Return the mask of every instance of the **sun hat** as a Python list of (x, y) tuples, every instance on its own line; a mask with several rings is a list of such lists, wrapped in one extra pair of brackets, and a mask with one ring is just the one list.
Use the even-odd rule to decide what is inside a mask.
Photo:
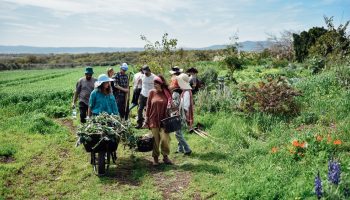
[(128, 69), (128, 67), (127, 63), (122, 63), (122, 66), (121, 64), (120, 69), (124, 70), (125, 71), (129, 70)]
[(189, 83), (190, 78), (189, 77), (187, 74), (183, 73), (179, 75), (176, 78), (177, 81), (179, 86), (182, 90), (191, 89), (192, 89), (192, 88)]
[(151, 71), (148, 65), (144, 65), (141, 69), (143, 71), (149, 71), (150, 72)]
[(95, 87), (99, 87), (102, 83), (106, 82), (110, 82), (115, 80), (110, 78), (105, 74), (100, 74), (102, 75), (99, 75), (98, 79), (95, 84)]
[(179, 73), (183, 72), (183, 69), (181, 69), (177, 66), (175, 66), (171, 68), (172, 70), (168, 72), (171, 74)]
[(91, 67), (86, 67), (85, 70), (85, 74), (93, 74), (94, 72), (93, 73), (93, 68)]

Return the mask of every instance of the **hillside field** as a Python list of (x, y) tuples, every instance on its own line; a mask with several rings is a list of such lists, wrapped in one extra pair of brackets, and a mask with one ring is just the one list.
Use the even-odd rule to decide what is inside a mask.
[[(319, 171), (325, 199), (343, 199), (350, 198), (350, 114), (350, 92), (339, 80), (337, 70), (329, 70), (314, 75), (307, 69), (301, 66), (291, 69), (260, 66), (249, 66), (233, 74), (239, 85), (226, 81), (225, 88), (221, 93), (216, 90), (216, 82), (205, 83), (207, 87), (196, 96), (196, 105), (195, 122), (200, 122), (213, 139), (207, 139), (186, 132), (185, 135), (194, 153), (188, 157), (176, 153), (176, 137), (172, 134), (170, 157), (176, 165), (153, 167), (151, 153), (134, 152), (120, 145), (117, 152), (118, 156), (117, 164), (112, 166), (106, 176), (97, 176), (93, 173), (88, 154), (82, 146), (75, 147), (76, 139), (75, 130), (79, 124), (79, 120), (72, 120), (70, 106), (76, 81), (83, 76), (84, 68), (5, 71), (0, 72), (0, 199), (231, 199), (316, 199), (314, 187), (315, 177)], [(242, 95), (239, 86), (244, 83), (253, 85), (269, 77), (284, 76), (292, 87), (300, 91), (301, 95), (296, 97), (296, 101), (300, 108), (300, 112), (294, 116), (275, 115), (258, 112), (245, 112), (235, 107), (240, 104)], [(335, 186), (328, 182), (328, 162), (333, 157), (341, 165), (341, 176), (339, 185)], [(209, 69), (215, 71), (222, 77), (229, 72), (220, 68), (217, 62), (199, 62), (200, 76), (204, 76)], [(94, 67), (94, 78), (105, 71), (107, 67)], [(135, 134), (141, 135), (148, 132), (148, 130), (135, 130)], [(136, 108), (132, 113), (132, 123), (135, 124)], [(304, 144), (297, 147), (295, 141)], [(138, 71), (132, 67), (131, 71)]]

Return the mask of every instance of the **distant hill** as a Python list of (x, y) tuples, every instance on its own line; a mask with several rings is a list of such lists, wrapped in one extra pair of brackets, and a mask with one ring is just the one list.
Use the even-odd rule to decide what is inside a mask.
[[(246, 41), (244, 42), (240, 42), (239, 44), (240, 48), (238, 48), (242, 51), (249, 51), (247, 52), (256, 51), (260, 51), (271, 46), (271, 42), (267, 41)], [(227, 45), (213, 45), (208, 47), (202, 48), (198, 48), (201, 50), (213, 50), (222, 49), (226, 48)]]
[[(23, 46), (0, 46), (0, 54), (58, 54), (62, 54), (67, 53), (71, 54), (90, 53), (114, 52), (123, 52), (138, 51), (142, 51), (145, 49), (138, 47), (134, 47), (136, 48), (130, 47), (45, 47)], [(259, 51), (270, 46), (271, 43), (264, 41), (247, 41), (239, 43), (241, 47), (240, 50), (247, 51)], [(201, 48), (183, 48), (186, 50), (213, 50), (222, 49), (226, 48), (226, 45), (212, 45), (212, 46)]]

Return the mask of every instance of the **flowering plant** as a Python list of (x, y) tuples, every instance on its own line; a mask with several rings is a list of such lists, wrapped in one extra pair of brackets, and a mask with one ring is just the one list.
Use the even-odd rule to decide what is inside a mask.
[(306, 149), (308, 145), (309, 144), (305, 141), (293, 140), (292, 143), (292, 145), (290, 149), (290, 153), (293, 155), (293, 159), (296, 160), (301, 160), (301, 158), (305, 156)]

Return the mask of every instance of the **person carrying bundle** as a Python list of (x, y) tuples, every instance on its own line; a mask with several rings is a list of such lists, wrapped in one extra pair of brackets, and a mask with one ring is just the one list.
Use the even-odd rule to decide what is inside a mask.
[[(193, 124), (193, 99), (192, 94), (191, 87), (189, 84), (189, 78), (187, 74), (183, 73), (176, 77), (180, 89), (181, 89), (182, 93), (178, 93), (175, 88), (172, 95), (173, 99), (173, 108), (175, 108), (175, 113), (174, 111), (172, 115), (174, 115), (179, 114), (182, 120), (182, 125), (188, 126), (191, 131)], [(184, 155), (189, 155), (193, 152), (184, 137), (181, 129), (175, 132), (176, 139), (178, 140), (178, 147), (176, 153), (184, 153)]]
[(96, 87), (91, 94), (89, 100), (89, 107), (88, 109), (89, 117), (98, 115), (102, 113), (103, 112), (110, 114), (119, 115), (118, 110), (116, 102), (114, 97), (112, 93), (110, 81), (111, 82), (115, 80), (108, 78), (108, 76), (104, 74), (101, 74), (96, 82)]

